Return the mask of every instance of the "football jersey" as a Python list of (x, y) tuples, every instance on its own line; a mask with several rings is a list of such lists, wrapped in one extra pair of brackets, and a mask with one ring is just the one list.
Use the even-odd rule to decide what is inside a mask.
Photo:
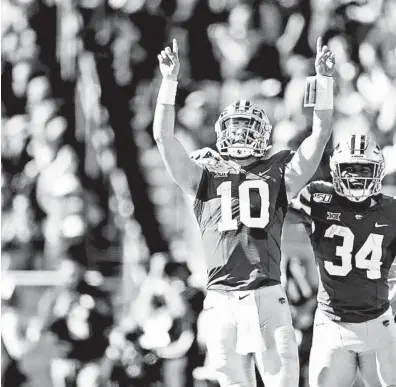
[(281, 236), (284, 219), (288, 204), (284, 179), (285, 167), (292, 157), (292, 151), (281, 151), (266, 159), (261, 159), (246, 167), (242, 167), (233, 161), (206, 159), (201, 162), (203, 172), (194, 204), (194, 212), (201, 230), (208, 271), (208, 289), (235, 290), (251, 290), (280, 283)]
[(291, 203), (291, 209), (304, 214), (319, 273), (318, 306), (327, 316), (336, 321), (356, 323), (370, 320), (379, 316), (389, 308), (389, 296), (388, 277), (390, 268), (395, 258), (396, 252), (396, 200), (391, 197), (382, 194), (371, 199), (371, 206), (354, 205), (347, 199), (337, 194), (330, 183), (316, 181), (307, 185)]

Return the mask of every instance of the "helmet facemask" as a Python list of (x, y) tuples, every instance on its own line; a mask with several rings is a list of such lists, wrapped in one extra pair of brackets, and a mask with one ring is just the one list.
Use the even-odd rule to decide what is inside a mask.
[(350, 200), (356, 202), (361, 202), (365, 200), (369, 197), (377, 194), (381, 192), (382, 188), (383, 169), (384, 169), (383, 163), (371, 161), (356, 163), (334, 163), (331, 172), (333, 179), (334, 188), (339, 195), (344, 196)]
[(340, 142), (335, 148), (330, 160), (330, 167), (334, 188), (337, 194), (341, 195), (354, 202), (362, 202), (371, 196), (379, 194), (382, 189), (382, 180), (385, 174), (384, 156), (380, 147), (366, 135), (361, 135), (353, 134), (345, 141)]
[[(269, 148), (268, 144), (272, 127), (270, 125), (267, 117), (260, 117), (249, 112), (245, 113), (222, 114), (216, 124), (217, 141), (216, 145), (221, 155), (239, 159), (245, 159), (251, 157), (262, 157)], [(262, 111), (261, 115), (265, 115)]]

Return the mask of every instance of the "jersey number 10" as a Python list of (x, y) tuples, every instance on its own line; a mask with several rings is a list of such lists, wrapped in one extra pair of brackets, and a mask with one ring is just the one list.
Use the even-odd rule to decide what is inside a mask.
[[(246, 226), (252, 228), (265, 228), (269, 221), (269, 191), (268, 184), (262, 180), (246, 180), (238, 186), (239, 207), (240, 221)], [(217, 187), (217, 194), (221, 196), (221, 219), (218, 225), (219, 232), (234, 230), (238, 229), (238, 224), (237, 219), (233, 219), (232, 208), (232, 196), (231, 191), (232, 185), (232, 181), (225, 181)], [(250, 189), (257, 189), (261, 200), (260, 217), (252, 217), (250, 209)]]
[[(334, 238), (335, 235), (343, 238), (343, 242), (341, 246), (336, 246), (336, 255), (341, 257), (341, 265), (335, 265), (333, 262), (325, 261), (324, 266), (327, 271), (330, 275), (345, 276), (352, 270), (352, 254), (355, 236), (349, 228), (342, 226), (333, 224), (325, 231), (325, 237), (330, 238)], [(367, 277), (370, 279), (378, 279), (381, 277), (381, 273), (380, 269), (381, 265), (383, 235), (371, 233), (363, 245), (355, 255), (355, 266), (360, 269), (367, 269)]]

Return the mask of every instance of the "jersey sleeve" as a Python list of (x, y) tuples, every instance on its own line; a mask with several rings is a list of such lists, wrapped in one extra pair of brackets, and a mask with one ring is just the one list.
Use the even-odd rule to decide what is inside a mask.
[(275, 158), (276, 162), (281, 168), (285, 169), (292, 159), (295, 154), (295, 151), (291, 150), (282, 150), (272, 156), (273, 157)]
[(390, 250), (392, 255), (393, 255), (393, 261), (390, 268), (389, 273), (389, 278), (396, 282), (396, 236), (395, 238), (390, 246)]
[(389, 247), (391, 254), (392, 257), (393, 255), (393, 261), (390, 268), (389, 274), (389, 278), (391, 278), (396, 284), (396, 235)]
[(201, 177), (193, 203), (194, 212), (196, 216), (199, 224), (201, 219), (202, 213), (204, 207), (204, 203), (208, 200), (210, 183), (211, 179), (211, 174), (207, 166), (202, 163), (198, 163), (202, 168), (202, 173)]
[(290, 203), (289, 209), (293, 212), (298, 214), (302, 216), (304, 218), (308, 220), (311, 218), (311, 208), (312, 192), (312, 188), (311, 184), (309, 184), (303, 188), (299, 193)]
[(200, 181), (198, 185), (195, 201), (198, 201), (205, 200), (207, 193), (209, 185), (210, 177), (210, 173), (207, 167), (201, 164), (200, 165), (202, 168), (202, 173)]
[(287, 156), (286, 154), (285, 165), (286, 166), (289, 164), (296, 153), (295, 151), (291, 150), (289, 150)]
[[(195, 152), (199, 155), (195, 158), (191, 155), (193, 161), (202, 168), (202, 173), (200, 181), (198, 185), (197, 192), (195, 196), (195, 202), (206, 199), (207, 193), (211, 176), (210, 170), (213, 170), (218, 165), (219, 161), (216, 155), (211, 155), (210, 152), (203, 154), (202, 153), (203, 150), (199, 150)], [(201, 152), (201, 154), (198, 153)]]

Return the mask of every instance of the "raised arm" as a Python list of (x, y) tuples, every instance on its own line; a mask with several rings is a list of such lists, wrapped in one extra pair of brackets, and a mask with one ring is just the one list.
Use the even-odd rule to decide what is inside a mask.
[(154, 131), (154, 137), (163, 160), (168, 171), (176, 182), (187, 194), (195, 197), (202, 174), (202, 168), (192, 161), (184, 147), (174, 135), (175, 117), (175, 110), (174, 106), (177, 84), (177, 78), (180, 67), (177, 42), (173, 38), (173, 50), (167, 47), (158, 55), (159, 65), (163, 78), (159, 93), (155, 112), (153, 129)]
[[(335, 60), (334, 55), (326, 46), (322, 46), (322, 41), (320, 36), (317, 41), (317, 51), (315, 63), (316, 75), (316, 95), (313, 96), (315, 100), (313, 116), (313, 123), (312, 132), (302, 143), (288, 164), (285, 173), (285, 180), (289, 202), (295, 196), (314, 174), (318, 167), (324, 152), (326, 145), (330, 138), (332, 129), (333, 105), (333, 76)], [(311, 97), (312, 93), (308, 93), (308, 97)]]

